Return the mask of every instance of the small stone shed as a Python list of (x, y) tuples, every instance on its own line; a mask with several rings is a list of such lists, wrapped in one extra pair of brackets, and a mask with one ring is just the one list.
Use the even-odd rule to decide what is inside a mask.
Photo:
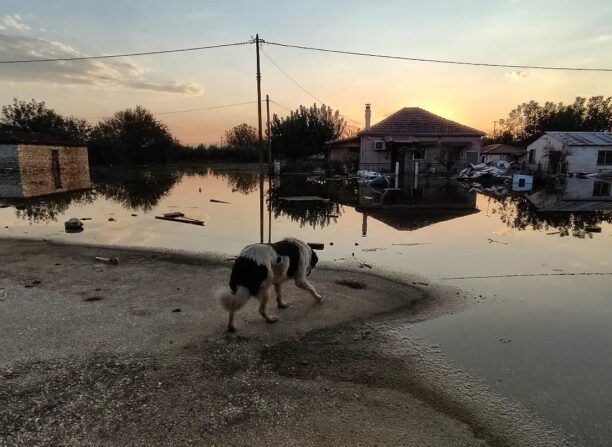
[(12, 129), (0, 129), (0, 197), (7, 198), (23, 198), (63, 192), (91, 187), (87, 148), (54, 136)]

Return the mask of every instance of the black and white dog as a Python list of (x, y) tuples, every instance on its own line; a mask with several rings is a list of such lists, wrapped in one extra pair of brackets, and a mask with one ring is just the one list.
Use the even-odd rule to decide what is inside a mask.
[(278, 308), (284, 308), (288, 305), (282, 300), (281, 283), (293, 279), (298, 287), (310, 292), (318, 303), (322, 298), (306, 278), (318, 262), (318, 257), (311, 247), (302, 241), (292, 238), (288, 238), (272, 244), (255, 244), (245, 247), (240, 253), (233, 266), (229, 283), (229, 290), (220, 290), (217, 294), (223, 306), (229, 313), (229, 320), (227, 328), (229, 332), (235, 331), (234, 318), (235, 313), (246, 304), (250, 297), (257, 297), (260, 303), (259, 312), (268, 323), (275, 323), (278, 317), (268, 314), (266, 306), (274, 287)]

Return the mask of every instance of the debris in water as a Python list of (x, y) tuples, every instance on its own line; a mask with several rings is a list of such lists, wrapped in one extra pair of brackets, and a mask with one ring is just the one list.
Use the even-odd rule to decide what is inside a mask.
[(113, 265), (118, 265), (119, 263), (119, 259), (116, 257), (112, 257), (108, 258), (104, 257), (95, 257), (95, 260), (100, 262), (104, 262)]
[(359, 243), (357, 242), (354, 243), (355, 246), (359, 246)]
[(391, 245), (398, 246), (412, 246), (425, 245), (429, 245), (432, 243), (394, 243)]
[(310, 242), (306, 244), (311, 247), (314, 250), (324, 250), (325, 243), (312, 243)]
[(99, 301), (103, 300), (103, 297), (99, 296), (90, 296), (92, 297), (85, 298), (84, 301), (87, 302), (92, 302)]
[(181, 223), (187, 223), (195, 225), (204, 226), (204, 222), (200, 220), (184, 216), (184, 214), (179, 212), (174, 212), (172, 213), (166, 213), (162, 216), (155, 216), (156, 219), (165, 220)]
[(361, 281), (351, 280), (337, 280), (336, 283), (337, 284), (354, 289), (365, 289), (367, 286), (367, 284)]
[(74, 218), (71, 218), (65, 222), (65, 228), (66, 232), (78, 232), (83, 231), (83, 223), (82, 221), (78, 219), (73, 217)]
[(210, 199), (210, 202), (215, 203), (226, 204), (230, 204), (230, 202), (214, 199)]
[(89, 221), (93, 219), (90, 217), (86, 217), (84, 218), (80, 218), (81, 221)]
[(363, 252), (373, 252), (377, 251), (386, 250), (386, 248), (368, 248), (366, 249), (362, 249)]
[(172, 310), (172, 313), (177, 313), (181, 312), (181, 308), (174, 308), (176, 309)]
[(0, 289), (0, 301), (4, 300), (5, 298), (6, 300), (7, 294), (6, 289)]
[(133, 213), (130, 215), (133, 217), (137, 217), (137, 214)]
[(335, 244), (332, 242), (330, 242), (329, 245), (332, 246)]
[(280, 197), (279, 200), (288, 201), (316, 201), (329, 202), (329, 199), (324, 198), (317, 196), (294, 196), (292, 197)]
[(359, 268), (365, 268), (363, 267), (370, 269), (372, 269), (372, 266), (368, 264), (364, 263), (361, 263), (359, 266)]
[(602, 232), (602, 228), (601, 227), (593, 226), (587, 226), (589, 227), (585, 227), (585, 231), (591, 233), (600, 233)]
[(504, 242), (496, 240), (490, 238), (488, 239), (489, 243), (497, 243), (505, 245), (509, 245), (508, 244), (507, 242)]
[(545, 233), (548, 235), (554, 235), (562, 233), (559, 231), (555, 231), (557, 232), (553, 232)]
[(114, 222), (117, 220), (113, 217), (109, 217), (108, 220), (110, 222)]

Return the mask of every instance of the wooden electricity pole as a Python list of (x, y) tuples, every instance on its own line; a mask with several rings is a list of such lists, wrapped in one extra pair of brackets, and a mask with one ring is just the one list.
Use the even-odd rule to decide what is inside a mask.
[(258, 128), (258, 140), (259, 162), (259, 171), (260, 215), (260, 243), (264, 243), (264, 182), (263, 159), (263, 141), (261, 99), (261, 81), (260, 58), (259, 43), (260, 45), (259, 35), (256, 34), (255, 42), (256, 46), (256, 69), (257, 91)]

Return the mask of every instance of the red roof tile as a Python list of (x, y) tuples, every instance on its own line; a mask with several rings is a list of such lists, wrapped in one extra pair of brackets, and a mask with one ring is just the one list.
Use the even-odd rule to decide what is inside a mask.
[(484, 147), (481, 153), (484, 154), (501, 154), (518, 155), (522, 155), (526, 153), (525, 149), (515, 147), (504, 144), (493, 144)]
[[(394, 113), (383, 120), (372, 126), (368, 134), (373, 135), (396, 136), (394, 135), (411, 136), (485, 136), (484, 132), (441, 117), (418, 107), (406, 107)], [(363, 130), (360, 135), (367, 134)]]

